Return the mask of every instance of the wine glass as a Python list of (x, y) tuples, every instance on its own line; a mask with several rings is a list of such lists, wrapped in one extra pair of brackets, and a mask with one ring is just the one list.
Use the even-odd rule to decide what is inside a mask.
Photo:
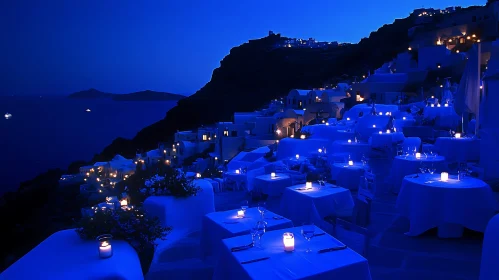
[(432, 176), (436, 171), (436, 169), (434, 164), (432, 163), (431, 162), (429, 169), (428, 167), (428, 171)]
[(242, 209), (245, 213), (248, 208), (249, 203), (247, 202), (249, 201), (245, 200), (241, 202), (241, 211)]
[(309, 247), (311, 246), (309, 245), (311, 238), (314, 236), (315, 232), (315, 227), (313, 223), (304, 223), (302, 227), (301, 233), (306, 240), (308, 241), (307, 244), (307, 250), (304, 252), (308, 253), (312, 251)]
[(266, 209), (266, 203), (264, 202), (259, 202), (258, 205), (258, 210), (261, 216), (261, 220), (263, 221), (264, 219), (264, 217)]
[(365, 153), (364, 155), (363, 153), (361, 161), (363, 166), (366, 166), (368, 164), (368, 160), (366, 156), (365, 157)]
[[(257, 221), (257, 223), (251, 228), (251, 232), (253, 240), (253, 242), (257, 248), (262, 248), (261, 244), (261, 240), (263, 235), (266, 231), (266, 223), (263, 221)], [(257, 242), (255, 242), (256, 237), (258, 237)]]
[(421, 164), (419, 168), (420, 171), (423, 176), (424, 174), (425, 173), (427, 169), (423, 162), (421, 162)]

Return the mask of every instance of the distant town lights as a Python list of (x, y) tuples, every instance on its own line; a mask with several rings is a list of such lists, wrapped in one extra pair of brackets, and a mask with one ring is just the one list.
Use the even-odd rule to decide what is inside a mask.
[(475, 38), (477, 36), (474, 34), (472, 34), (472, 37)]
[(411, 51), (413, 49), (410, 47), (408, 47), (408, 50)]

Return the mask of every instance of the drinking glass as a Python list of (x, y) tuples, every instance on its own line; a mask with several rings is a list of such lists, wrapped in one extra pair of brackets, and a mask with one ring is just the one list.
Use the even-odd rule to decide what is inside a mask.
[(313, 223), (304, 223), (302, 227), (301, 233), (306, 240), (307, 240), (307, 250), (304, 252), (308, 253), (312, 251), (309, 247), (311, 246), (309, 245), (311, 238), (314, 236), (315, 232), (315, 227)]
[(436, 169), (434, 165), (435, 164), (431, 164), (430, 168), (428, 169), (429, 173), (433, 175), (436, 171)]
[(422, 175), (426, 172), (427, 168), (426, 167), (423, 163), (422, 161), (421, 164), (419, 168), (420, 171)]
[(259, 203), (258, 204), (258, 210), (261, 216), (261, 219), (263, 222), (264, 218), (264, 217), (266, 209), (266, 204), (265, 202), (261, 202)]
[(247, 200), (245, 200), (241, 202), (241, 211), (242, 209), (245, 213), (246, 212), (247, 208), (248, 210), (249, 204)]
[[(266, 223), (263, 221), (259, 221), (252, 227), (251, 231), (253, 242), (257, 248), (262, 248), (261, 240), (263, 235), (266, 231)], [(255, 242), (256, 237), (258, 237), (257, 242)]]

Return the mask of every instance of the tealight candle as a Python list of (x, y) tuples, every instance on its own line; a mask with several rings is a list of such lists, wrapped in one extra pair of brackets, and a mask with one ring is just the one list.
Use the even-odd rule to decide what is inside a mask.
[(201, 178), (201, 173), (196, 173), (196, 178)]
[(431, 107), (434, 107), (434, 104), (431, 104)]
[(391, 131), (389, 130), (387, 130), (386, 133), (391, 133)]
[(302, 134), (300, 137), (300, 139), (305, 139), (306, 137), (306, 136)]
[(379, 134), (382, 134), (382, 131), (379, 131)]
[(421, 158), (421, 153), (416, 153), (415, 156), (417, 159)]
[(446, 103), (445, 102), (444, 107), (448, 107), (448, 104)]
[(403, 117), (403, 120), (406, 120), (406, 117)]
[(447, 172), (442, 172), (441, 175), (441, 181), (445, 181), (444, 182), (448, 181), (449, 175)]
[(350, 139), (348, 139), (348, 143), (351, 143), (353, 141)]
[(127, 199), (122, 199), (120, 202), (120, 206), (123, 207), (128, 205), (128, 203)]
[(112, 256), (113, 254), (111, 243), (112, 235), (106, 234), (107, 235), (102, 235), (97, 237), (98, 245), (99, 245), (98, 250), (100, 259), (101, 258), (108, 258)]
[(431, 98), (434, 98), (434, 96), (431, 96)]
[(381, 112), (379, 112), (380, 117), (382, 115), (384, 114)]
[(461, 133), (456, 133), (455, 136), (455, 138), (461, 138)]
[(441, 105), (439, 104), (437, 104), (437, 107), (441, 107)]
[(245, 217), (244, 216), (244, 210), (238, 210), (237, 212), (237, 216), (241, 218)]
[(319, 148), (318, 151), (320, 153), (324, 152), (323, 151), (323, 150)]
[(348, 163), (349, 166), (353, 166), (353, 161), (351, 160), (349, 160)]
[(240, 174), (240, 170), (238, 169), (236, 170), (235, 171), (236, 174)]
[(306, 182), (306, 184), (305, 188), (307, 189), (311, 189), (312, 187), (312, 182)]
[(328, 124), (330, 123), (326, 123), (326, 126), (330, 125)]
[(274, 172), (271, 173), (271, 178), (275, 178), (276, 177), (276, 173)]
[(375, 128), (376, 126), (374, 123), (372, 127)]
[(294, 251), (295, 244), (294, 243), (294, 237), (293, 233), (287, 232), (283, 234), (283, 243), (285, 252), (290, 252)]
[(350, 118), (345, 119), (348, 121), (350, 121)]
[(298, 155), (300, 154), (296, 154), (296, 156), (295, 156), (297, 160), (298, 160), (300, 156)]

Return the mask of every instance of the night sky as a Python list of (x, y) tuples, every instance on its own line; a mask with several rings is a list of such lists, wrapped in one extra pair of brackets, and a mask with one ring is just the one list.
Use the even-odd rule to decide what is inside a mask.
[(346, 1), (334, 0), (287, 1), (279, 0), (183, 0), (176, 1), (73, 0), (13, 0), (0, 2), (0, 95), (15, 95), (67, 94), (92, 87), (106, 92), (123, 93), (148, 89), (184, 94), (192, 94), (210, 80), (212, 72), (231, 48), (251, 39), (265, 37), (270, 29), (287, 37), (307, 38), (312, 37), (321, 41), (357, 42), (372, 31), (397, 18), (406, 17), (413, 9), (423, 7), (444, 8), (450, 6), (484, 5), (485, 0), (350, 0)]

